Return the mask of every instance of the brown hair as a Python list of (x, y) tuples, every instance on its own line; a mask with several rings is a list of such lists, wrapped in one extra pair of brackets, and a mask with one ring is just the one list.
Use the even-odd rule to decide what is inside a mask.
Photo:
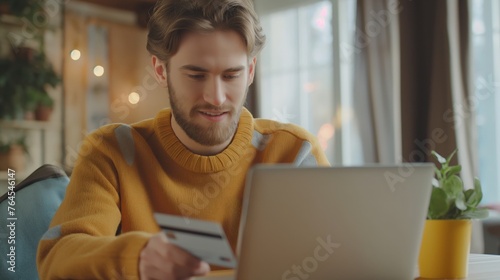
[(148, 24), (148, 31), (147, 50), (161, 60), (168, 64), (169, 60), (178, 50), (182, 35), (187, 32), (196, 31), (233, 30), (240, 34), (246, 45), (249, 58), (256, 56), (261, 50), (265, 42), (265, 36), (252, 4), (252, 0), (158, 0)]

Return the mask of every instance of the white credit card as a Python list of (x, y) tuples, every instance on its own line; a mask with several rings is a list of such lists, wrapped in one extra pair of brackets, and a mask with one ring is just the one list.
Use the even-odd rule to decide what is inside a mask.
[(160, 227), (165, 234), (170, 242), (183, 249), (202, 260), (210, 264), (235, 269), (237, 262), (223, 229), (220, 224), (213, 222), (178, 216), (159, 213), (154, 213), (154, 217)]

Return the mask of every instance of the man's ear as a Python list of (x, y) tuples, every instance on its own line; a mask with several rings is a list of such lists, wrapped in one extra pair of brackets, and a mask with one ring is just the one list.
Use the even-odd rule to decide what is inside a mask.
[(152, 63), (156, 80), (157, 80), (160, 85), (161, 86), (165, 88), (168, 86), (167, 79), (167, 75), (166, 64), (153, 54), (152, 59)]
[(249, 65), (249, 73), (248, 86), (250, 86), (253, 82), (255, 74), (255, 70), (257, 59), (255, 56), (250, 62)]

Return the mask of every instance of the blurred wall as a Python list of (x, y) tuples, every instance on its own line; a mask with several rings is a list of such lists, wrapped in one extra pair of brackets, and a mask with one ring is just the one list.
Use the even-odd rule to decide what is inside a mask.
[[(87, 27), (91, 25), (97, 25), (107, 29), (108, 68), (103, 78), (107, 79), (107, 92), (109, 100), (109, 106), (108, 119), (104, 119), (102, 125), (109, 122), (130, 123), (153, 117), (161, 109), (169, 106), (167, 91), (159, 86), (154, 79), (150, 56), (146, 49), (147, 30), (139, 27), (135, 24), (135, 14), (128, 12), (120, 11), (88, 4), (82, 4), (74, 0), (66, 8), (65, 19), (64, 54), (65, 132), (65, 165), (68, 170), (72, 168), (84, 136), (90, 132), (86, 123), (88, 108), (91, 104), (87, 104), (86, 97), (88, 90), (88, 76), (94, 66), (86, 60), (88, 36)], [(128, 101), (130, 92), (137, 92), (141, 98), (135, 106)], [(82, 52), (81, 58), (75, 61), (70, 58), (70, 51), (77, 48)]]

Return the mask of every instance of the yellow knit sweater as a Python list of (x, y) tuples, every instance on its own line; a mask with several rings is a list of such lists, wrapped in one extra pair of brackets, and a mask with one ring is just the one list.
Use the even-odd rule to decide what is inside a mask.
[(138, 279), (138, 265), (139, 253), (153, 234), (158, 232), (159, 228), (153, 217), (154, 211), (214, 221), (222, 225), (233, 249), (236, 248), (245, 176), (251, 166), (258, 163), (292, 163), (298, 165), (329, 165), (327, 160), (313, 136), (298, 126), (253, 118), (247, 110), (243, 109), (236, 133), (230, 145), (222, 152), (213, 156), (203, 156), (191, 153), (178, 139), (170, 126), (171, 112), (169, 108), (159, 112), (156, 117), (133, 125), (115, 124), (106, 126), (90, 134), (83, 143), (63, 202), (52, 220), (50, 228), (39, 243), (37, 259), (38, 268), (41, 279)]

